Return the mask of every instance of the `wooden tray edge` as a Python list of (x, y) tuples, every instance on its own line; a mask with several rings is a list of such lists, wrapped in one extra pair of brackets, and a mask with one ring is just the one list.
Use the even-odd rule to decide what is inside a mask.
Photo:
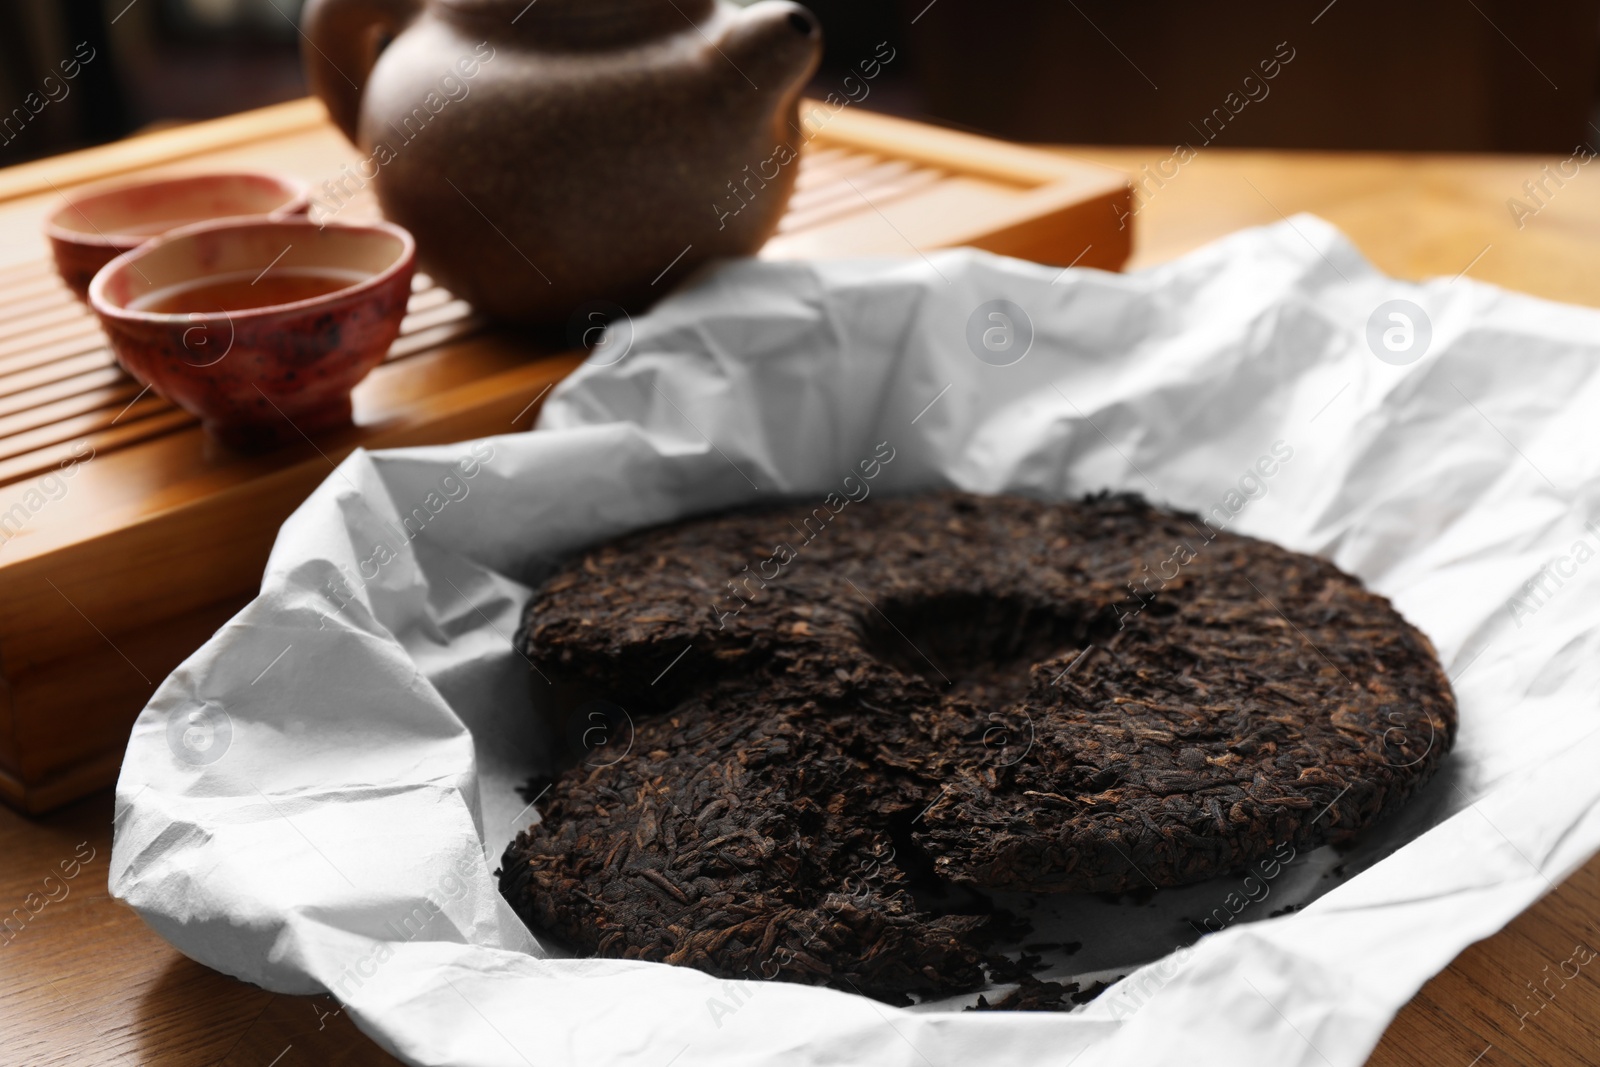
[(88, 794), (115, 784), (119, 775), (124, 755), (124, 746), (119, 746), (89, 760), (71, 765), (60, 772), (32, 782), (25, 782), (4, 767), (0, 767), (0, 800), (14, 808), (31, 815), (42, 815)]
[(1103, 186), (1108, 190), (1130, 187), (1126, 173), (1057, 152), (855, 108), (828, 109), (826, 105), (808, 99), (801, 102), (802, 120), (809, 118), (814, 109), (827, 117), (815, 125), (815, 139), (881, 155), (886, 154), (912, 159), (933, 166), (1014, 183), (1024, 179), (1042, 185), (1068, 180), (1088, 186)]
[(314, 98), (304, 98), (220, 118), (135, 136), (102, 145), (19, 164), (0, 171), (0, 203), (70, 186), (117, 177), (131, 170), (173, 162), (212, 151), (313, 128), (329, 121), (322, 103)]
[[(822, 102), (807, 98), (801, 101), (802, 120), (821, 114), (811, 130), (813, 139), (882, 154), (885, 150), (934, 166), (973, 173), (1007, 181), (1025, 180), (1045, 184), (1066, 178), (1095, 184), (1128, 185), (1128, 177), (1111, 168), (1047, 150), (849, 107), (833, 110)], [(115, 177), (130, 170), (173, 162), (200, 154), (322, 126), (328, 122), (326, 110), (318, 98), (305, 98), (133, 137), (6, 168), (0, 174), (0, 203), (60, 188)]]

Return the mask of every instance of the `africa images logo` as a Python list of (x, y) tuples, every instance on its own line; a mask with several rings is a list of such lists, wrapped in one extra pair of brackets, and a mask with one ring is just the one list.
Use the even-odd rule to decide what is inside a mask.
[(196, 766), (210, 765), (223, 757), (231, 745), (233, 731), (230, 717), (217, 702), (208, 700), (198, 705), (190, 705), (174, 711), (169, 718), (166, 732), (169, 749), (182, 762)]
[(1395, 299), (1380, 304), (1370, 315), (1366, 324), (1365, 334), (1368, 347), (1379, 360), (1392, 365), (1402, 366), (1414, 363), (1426, 353), (1431, 343), (1432, 334), (1431, 321), (1425, 310), (1411, 300)]
[(979, 360), (989, 365), (1003, 367), (1019, 363), (1030, 352), (1034, 338), (1034, 330), (1029, 316), (1023, 308), (1009, 300), (997, 299), (985, 302), (973, 311), (967, 320), (965, 335), (968, 347)]

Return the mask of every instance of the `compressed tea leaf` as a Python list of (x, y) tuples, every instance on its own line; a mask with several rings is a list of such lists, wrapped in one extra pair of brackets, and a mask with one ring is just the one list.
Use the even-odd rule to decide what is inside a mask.
[(506, 850), (501, 889), (526, 921), (591, 954), (682, 963), (725, 977), (822, 982), (892, 1000), (981, 988), (988, 921), (980, 890), (1132, 893), (1185, 884), (1352, 836), (1393, 810), (1431, 774), (1454, 740), (1455, 703), (1429, 643), (1385, 601), (1330, 564), (1120, 495), (1066, 503), (945, 492), (823, 506), (752, 509), (646, 531), (597, 547), (566, 564), (532, 599), (521, 641), (532, 664), (560, 688), (625, 709), (634, 732), (627, 756), (567, 770), (542, 804), (543, 817)]

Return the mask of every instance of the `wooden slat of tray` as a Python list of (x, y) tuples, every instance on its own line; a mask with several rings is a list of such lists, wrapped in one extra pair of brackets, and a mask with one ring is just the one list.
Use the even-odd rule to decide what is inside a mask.
[[(355, 391), (356, 427), (264, 456), (235, 455), (207, 439), (190, 416), (120, 374), (92, 315), (56, 280), (40, 230), (43, 217), (75, 186), (105, 180), (236, 168), (276, 170), (320, 183), (359, 155), (328, 123), (320, 103), (305, 100), (0, 171), (0, 514), (32, 501), (57, 466), (92, 449), (59, 496), (30, 511), (18, 534), (0, 541), (0, 797), (38, 811), (108, 781), (131, 720), (157, 681), (254, 590), (278, 524), (349, 450), (440, 442), (528, 428), (547, 389), (579, 363), (579, 356), (538, 349), (522, 337), (487, 326), (465, 304), (420, 275), (400, 337), (386, 360)], [(1128, 255), (1130, 235), (1115, 223), (1129, 196), (1123, 175), (1046, 153), (847, 109), (813, 125), (789, 213), (762, 256), (912, 255), (964, 243), (1047, 262), (1118, 268)], [(376, 203), (364, 192), (343, 210), (341, 219), (377, 215)]]

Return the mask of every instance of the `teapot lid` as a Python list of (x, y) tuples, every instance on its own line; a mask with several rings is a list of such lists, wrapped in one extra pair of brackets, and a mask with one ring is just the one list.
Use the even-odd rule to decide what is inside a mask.
[(443, 11), (477, 23), (513, 27), (509, 32), (523, 31), (543, 42), (581, 47), (613, 47), (658, 37), (697, 25), (714, 11), (718, 0), (434, 0)]

